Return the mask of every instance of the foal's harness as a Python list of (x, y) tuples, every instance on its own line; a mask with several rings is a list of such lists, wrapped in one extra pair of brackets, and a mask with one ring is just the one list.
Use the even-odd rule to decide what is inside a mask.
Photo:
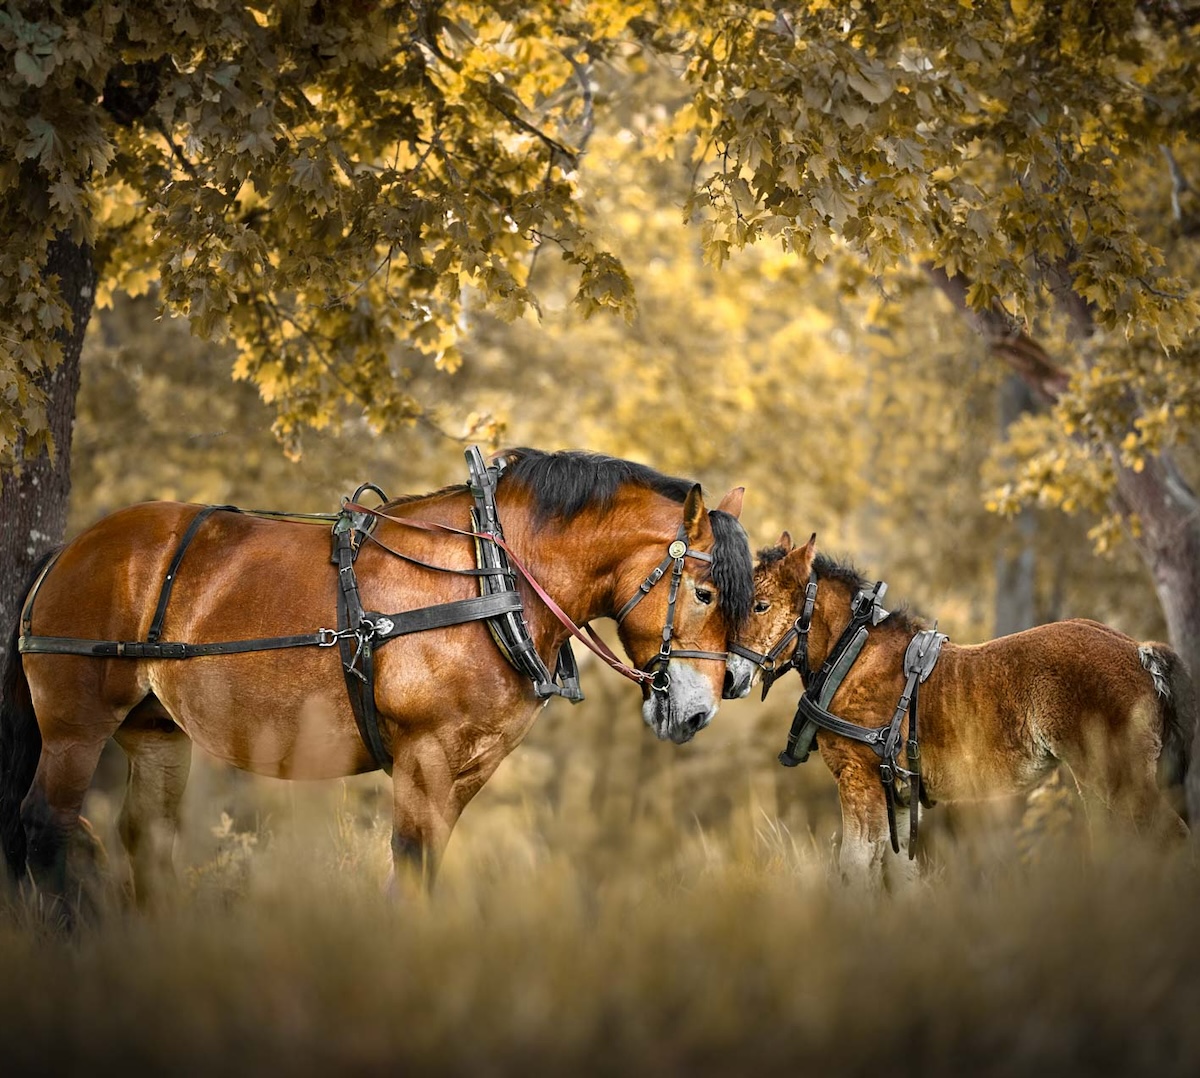
[[(504, 540), (496, 506), (496, 489), (506, 462), (485, 465), (477, 446), (466, 450), (472, 506), (470, 530), (397, 516), (361, 505), (358, 500), (369, 490), (386, 503), (387, 498), (375, 484), (362, 484), (337, 514), (297, 514), (242, 509), (231, 505), (204, 506), (182, 534), (165, 576), (145, 641), (111, 641), (32, 634), (33, 602), (59, 555), (48, 560), (28, 594), (21, 616), (20, 652), (139, 659), (184, 659), (311, 646), (339, 648), (347, 689), (359, 732), (377, 767), (391, 773), (392, 758), (381, 735), (375, 697), (374, 650), (399, 636), (483, 620), (509, 665), (531, 680), (538, 699), (561, 696), (575, 704), (583, 699), (577, 665), (568, 639), (559, 650), (553, 673), (538, 654), (530, 633), (516, 579), (520, 575), (570, 633), (616, 671), (655, 692), (666, 693), (670, 685), (669, 664), (673, 658), (699, 658), (726, 661), (727, 653), (672, 648), (677, 599), (686, 558), (712, 561), (712, 555), (689, 548), (683, 523), (665, 556), (616, 616), (621, 622), (671, 569), (668, 602), (660, 648), (642, 670), (625, 665), (587, 624), (582, 630), (543, 589)], [(332, 521), (332, 562), (338, 568), (337, 629), (321, 628), (311, 633), (208, 643), (163, 641), (162, 629), (177, 573), (190, 544), (206, 520), (218, 511), (307, 522)], [(368, 539), (407, 563), (426, 569), (479, 578), (481, 595), (388, 615), (364, 609), (353, 564)], [(387, 546), (372, 534), (379, 518), (416, 529), (471, 537), (475, 540), (477, 568), (460, 569), (430, 564)]]
[[(909, 859), (915, 857), (919, 820), (919, 803), (931, 808), (922, 782), (918, 722), (919, 686), (931, 675), (947, 637), (934, 629), (917, 631), (905, 651), (902, 668), (907, 682), (889, 722), (877, 727), (864, 727), (846, 720), (828, 710), (831, 701), (849, 673), (867, 641), (869, 631), (889, 615), (880, 605), (888, 585), (879, 580), (870, 591), (863, 588), (851, 602), (851, 617), (820, 668), (814, 674), (809, 665), (808, 640), (818, 587), (817, 573), (811, 569), (801, 614), (779, 641), (764, 654), (734, 643), (729, 650), (748, 659), (763, 670), (763, 699), (776, 679), (790, 669), (797, 668), (806, 691), (800, 697), (784, 750), (779, 755), (779, 763), (791, 768), (808, 759), (818, 728), (866, 744), (881, 758), (880, 776), (887, 807), (890, 838), (893, 850), (899, 852), (896, 818), (896, 801), (910, 809)], [(901, 725), (906, 713), (909, 717), (909, 733), (904, 748), (907, 768), (899, 763)], [(781, 656), (794, 641), (791, 656), (780, 663)]]

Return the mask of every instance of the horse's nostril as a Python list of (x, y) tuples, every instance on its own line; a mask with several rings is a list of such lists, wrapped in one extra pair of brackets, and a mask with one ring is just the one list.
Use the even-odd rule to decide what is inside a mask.
[(736, 690), (736, 681), (732, 671), (727, 669), (724, 675), (723, 690), (723, 694), (727, 697)]
[(706, 720), (708, 712), (704, 711), (700, 711), (690, 716), (687, 720), (687, 724), (688, 728), (694, 731), (699, 730)]

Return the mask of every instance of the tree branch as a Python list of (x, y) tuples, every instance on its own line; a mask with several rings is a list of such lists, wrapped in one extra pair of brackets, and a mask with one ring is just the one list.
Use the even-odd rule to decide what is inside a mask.
[(1070, 376), (1049, 355), (1044, 348), (1021, 329), (995, 304), (987, 310), (977, 310), (967, 303), (968, 280), (961, 275), (949, 276), (944, 269), (923, 262), (922, 268), (930, 280), (968, 320), (975, 330), (983, 337), (991, 352), (1010, 366), (1033, 390), (1041, 401), (1052, 405), (1067, 388)]

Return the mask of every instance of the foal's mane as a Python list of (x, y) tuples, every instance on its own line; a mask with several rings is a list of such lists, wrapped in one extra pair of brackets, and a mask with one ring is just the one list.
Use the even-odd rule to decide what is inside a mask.
[[(847, 586), (851, 598), (860, 590), (870, 590), (874, 584), (847, 558), (834, 558), (818, 550), (814, 558), (813, 567), (818, 581), (831, 579)], [(927, 627), (922, 619), (911, 611), (908, 603), (904, 603), (890, 611), (887, 618), (879, 624), (883, 626), (894, 626), (913, 633)], [(765, 567), (778, 563), (788, 553), (780, 546), (761, 549), (758, 553), (758, 567)]]

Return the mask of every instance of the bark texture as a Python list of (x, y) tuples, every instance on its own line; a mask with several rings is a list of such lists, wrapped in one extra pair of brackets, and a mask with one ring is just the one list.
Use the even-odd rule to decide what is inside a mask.
[(62, 334), (63, 358), (58, 367), (42, 376), (39, 383), (47, 394), (47, 417), (55, 448), (53, 458), (43, 450), (35, 459), (23, 461), (18, 472), (4, 476), (0, 490), (0, 627), (0, 663), (6, 658), (9, 631), (18, 618), (32, 565), (43, 552), (61, 544), (65, 535), (70, 489), (71, 444), (77, 394), (80, 382), (80, 360), (85, 332), (93, 308), (96, 280), (92, 250), (61, 235), (51, 244), (45, 273), (59, 276), (62, 293), (72, 312), (71, 329)]

